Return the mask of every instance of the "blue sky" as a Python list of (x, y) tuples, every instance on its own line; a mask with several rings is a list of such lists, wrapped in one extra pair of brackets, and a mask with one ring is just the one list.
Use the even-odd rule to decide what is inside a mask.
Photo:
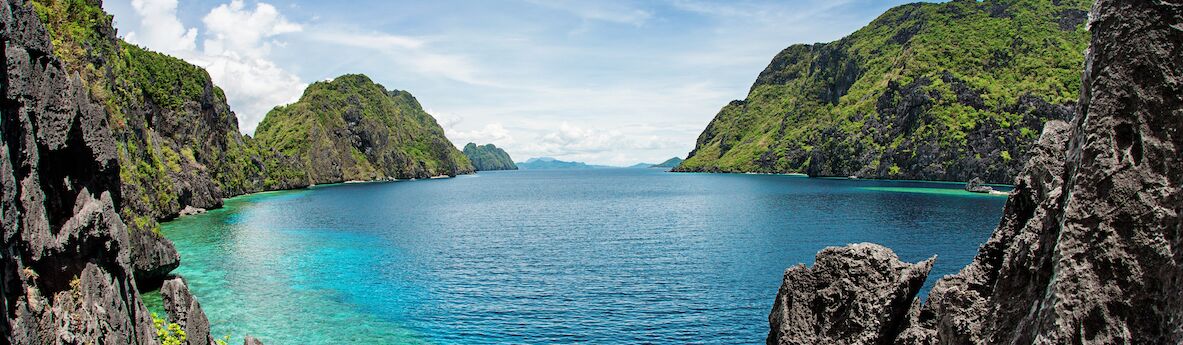
[(751, 83), (777, 52), (792, 44), (832, 41), (859, 29), (887, 9), (908, 1), (890, 0), (710, 1), (687, 0), (481, 1), (107, 0), (103, 6), (114, 15), (121, 37), (148, 48), (178, 56), (206, 68), (225, 91), (245, 133), (250, 133), (271, 107), (296, 101), (306, 84), (348, 73), (364, 73), (388, 88), (410, 91), (434, 115), (458, 147), (470, 142), (498, 144), (519, 161), (541, 156), (613, 165), (661, 161), (674, 156), (684, 157), (694, 146), (695, 139), (720, 108), (730, 100), (744, 98)]

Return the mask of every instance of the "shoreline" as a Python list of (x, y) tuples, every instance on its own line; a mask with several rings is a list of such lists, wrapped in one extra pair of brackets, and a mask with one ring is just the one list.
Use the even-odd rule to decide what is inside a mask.
[[(835, 180), (846, 180), (855, 181), (859, 180), (914, 183), (932, 183), (941, 184), (960, 185), (964, 186), (968, 181), (927, 180), (913, 179), (889, 179), (865, 177), (824, 176), (813, 177), (803, 173), (773, 173), (751, 172), (731, 172), (683, 171), (670, 170), (671, 173), (704, 174), (737, 175), (761, 175), (780, 176), (803, 177), (818, 179)], [(1010, 184), (992, 183), (985, 183), (981, 185), (988, 186), (1010, 188), (1016, 187)]]
[[(348, 180), (344, 181), (319, 184), (311, 184), (302, 187), (267, 190), (240, 194), (221, 198), (222, 202), (222, 206), (206, 209), (194, 208), (202, 211), (197, 213), (185, 214), (180, 214), (175, 217), (158, 219), (157, 222), (163, 223), (175, 221), (180, 219), (202, 214), (216, 210), (224, 209), (227, 202), (250, 197), (262, 196), (270, 194), (276, 194), (288, 192), (293, 192), (350, 185), (379, 184), (386, 183), (409, 182), (420, 180), (436, 180), (451, 179), (461, 175), (453, 176), (445, 175), (439, 175), (421, 179), (385, 179), (363, 180)], [(463, 175), (476, 175), (476, 172)]]

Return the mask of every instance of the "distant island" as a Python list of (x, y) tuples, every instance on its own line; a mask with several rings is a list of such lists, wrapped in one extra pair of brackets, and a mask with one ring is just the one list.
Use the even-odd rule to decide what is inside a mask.
[(656, 164), (650, 163), (638, 163), (630, 166), (624, 167), (627, 168), (633, 169), (656, 168), (672, 168), (676, 167), (684, 161), (678, 157), (673, 157), (661, 163)]
[(516, 163), (517, 167), (524, 170), (546, 170), (569, 169), (582, 169), (605, 168), (607, 166), (591, 165), (581, 162), (571, 162), (559, 160), (549, 157), (539, 157), (537, 158), (531, 158), (524, 162), (520, 162)]
[(653, 165), (650, 167), (655, 168), (673, 168), (679, 166), (684, 160), (678, 157), (674, 157), (667, 160), (662, 163)]
[(463, 150), (464, 155), (469, 159), (477, 171), (512, 170), (518, 170), (518, 166), (513, 161), (506, 151), (492, 144), (480, 145), (473, 143), (468, 143)]

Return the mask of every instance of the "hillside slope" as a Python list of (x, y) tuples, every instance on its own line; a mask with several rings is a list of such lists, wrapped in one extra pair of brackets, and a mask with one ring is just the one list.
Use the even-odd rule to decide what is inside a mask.
[(1071, 118), (1080, 86), (1079, 73), (1088, 39), (1084, 24), (1088, 0), (1045, 1), (1041, 0), (959, 0), (941, 4), (921, 3), (895, 7), (852, 35), (834, 42), (792, 46), (779, 53), (757, 79), (745, 100), (733, 101), (722, 109), (698, 138), (696, 147), (676, 171), (785, 173), (801, 172), (816, 176), (847, 176), (964, 181), (976, 176), (995, 183), (1008, 183), (1019, 171), (1046, 120)]
[(508, 153), (492, 144), (480, 145), (473, 143), (468, 143), (463, 150), (464, 155), (469, 159), (477, 171), (508, 170), (517, 170), (517, 167)]
[(296, 158), (310, 182), (319, 184), (357, 180), (424, 178), (444, 175), (452, 176), (474, 172), (472, 164), (445, 136), (443, 130), (410, 93), (398, 90), (388, 90), (363, 75), (352, 74), (310, 85), (298, 102), (273, 109), (256, 129), (256, 138), (264, 146), (278, 149), (283, 154)]

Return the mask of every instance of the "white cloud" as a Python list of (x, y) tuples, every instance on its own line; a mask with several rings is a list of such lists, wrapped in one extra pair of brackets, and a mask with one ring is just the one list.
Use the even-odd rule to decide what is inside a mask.
[(247, 9), (242, 0), (234, 0), (230, 3), (218, 6), (211, 10), (202, 20), (209, 37), (204, 43), (204, 49), (207, 54), (216, 54), (232, 53), (248, 57), (262, 57), (268, 54), (274, 41), (269, 40), (274, 36), (302, 31), (302, 26), (290, 22), (278, 12), (274, 6), (263, 2), (258, 3), (253, 11)]
[(142, 33), (132, 32), (125, 37), (127, 41), (136, 44), (150, 47), (154, 49), (170, 53), (182, 51), (193, 51), (196, 47), (197, 30), (193, 28), (186, 29), (176, 16), (177, 0), (132, 0), (131, 4), (135, 12), (140, 15), (140, 26), (152, 29), (142, 31)]
[(508, 145), (511, 146), (515, 144), (514, 138), (506, 128), (500, 123), (490, 123), (479, 129), (469, 131), (457, 130), (453, 130), (447, 133), (449, 137), (453, 138), (453, 142), (459, 146), (469, 143), (485, 144), (490, 143), (504, 147)]
[(654, 16), (652, 12), (632, 7), (619, 2), (601, 1), (563, 0), (549, 0), (545, 1), (535, 0), (528, 0), (533, 4), (562, 11), (568, 12), (586, 20), (592, 20), (639, 26), (644, 24)]
[(231, 107), (237, 113), (241, 131), (251, 134), (271, 107), (294, 102), (301, 95), (306, 84), (293, 74), (271, 61), (268, 57), (273, 46), (283, 46), (282, 42), (275, 40), (276, 36), (302, 31), (302, 26), (289, 21), (272, 5), (260, 2), (253, 9), (248, 9), (242, 0), (237, 0), (217, 6), (203, 18), (205, 39), (200, 50), (196, 46), (197, 28), (185, 28), (177, 16), (177, 4), (175, 0), (132, 0), (133, 9), (140, 19), (138, 30), (128, 33), (125, 38), (130, 42), (182, 58), (207, 69), (213, 81), (225, 91)]
[(503, 124), (498, 122), (485, 124), (483, 127), (471, 130), (463, 130), (458, 127), (464, 122), (464, 118), (459, 116), (448, 114), (435, 112), (429, 109), (428, 113), (433, 115), (441, 126), (445, 131), (445, 135), (452, 141), (454, 145), (461, 148), (468, 143), (475, 143), (479, 145), (491, 143), (501, 147), (512, 146), (516, 143), (509, 130), (505, 128)]
[(325, 28), (320, 32), (312, 34), (307, 37), (320, 44), (341, 46), (371, 50), (386, 55), (389, 63), (402, 66), (406, 70), (417, 74), (434, 77), (440, 77), (477, 86), (504, 87), (504, 85), (480, 76), (479, 69), (473, 60), (463, 55), (441, 53), (430, 49), (429, 42), (418, 38), (380, 33), (347, 31), (336, 29)]
[(335, 31), (312, 33), (311, 38), (323, 42), (332, 42), (336, 44), (360, 48), (381, 49), (394, 49), (398, 48), (409, 49), (416, 49), (420, 48), (424, 45), (424, 41), (420, 39), (409, 37), (376, 32), (362, 33), (352, 33)]

